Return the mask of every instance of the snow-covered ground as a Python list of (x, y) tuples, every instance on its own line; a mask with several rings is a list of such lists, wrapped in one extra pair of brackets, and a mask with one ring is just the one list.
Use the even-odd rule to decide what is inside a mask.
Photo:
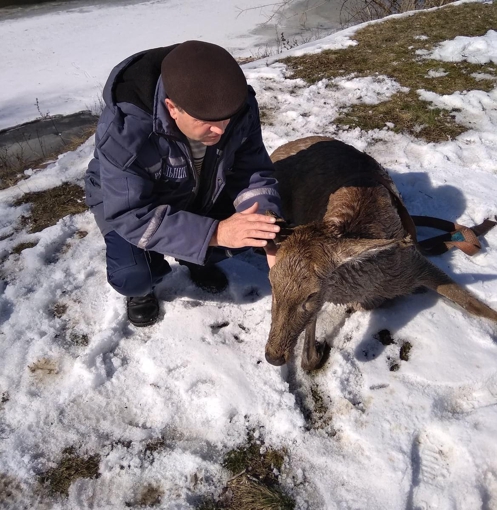
[[(173, 271), (161, 285), (162, 320), (151, 328), (136, 330), (125, 320), (124, 299), (106, 285), (104, 243), (89, 212), (66, 218), (39, 233), (30, 235), (20, 228), (20, 216), (28, 206), (13, 207), (12, 201), (26, 192), (47, 189), (63, 182), (80, 182), (92, 152), (92, 140), (12, 188), (0, 191), (0, 257), (3, 261), (0, 303), (0, 394), (0, 485), (13, 493), (2, 508), (41, 508), (34, 494), (37, 477), (59, 463), (63, 449), (73, 447), (82, 455), (100, 454), (99, 479), (79, 479), (70, 488), (68, 498), (50, 504), (49, 509), (123, 508), (149, 483), (165, 492), (159, 508), (192, 509), (197, 496), (221, 490), (229, 474), (219, 465), (225, 452), (242, 444), (250, 430), (268, 447), (285, 449), (288, 454), (279, 479), (296, 500), (298, 509), (497, 509), (497, 357), (496, 326), (468, 316), (430, 293), (398, 299), (391, 307), (352, 315), (336, 337), (328, 363), (313, 376), (303, 374), (294, 363), (279, 369), (264, 362), (264, 347), (270, 324), (270, 288), (264, 259), (256, 254), (229, 260), (221, 264), (230, 278), (230, 289), (216, 299), (193, 288), (184, 268), (171, 261)], [(469, 130), (454, 140), (432, 144), (385, 130), (365, 133), (358, 130), (338, 131), (332, 122), (340, 105), (384, 100), (400, 86), (386, 78), (341, 77), (333, 88), (286, 78), (285, 65), (263, 61), (246, 66), (246, 76), (257, 92), (260, 104), (272, 112), (273, 125), (264, 127), (263, 135), (270, 152), (284, 142), (311, 134), (329, 134), (370, 153), (390, 171), (412, 213), (439, 216), (472, 225), (496, 214), (497, 166), (497, 92), (471, 91), (445, 96), (424, 93), (433, 104), (457, 106), (459, 119)], [(456, 250), (431, 260), (487, 303), (497, 309), (497, 229), (486, 235), (481, 252), (471, 258)], [(444, 42), (438, 57), (456, 61), (471, 46), (471, 58), (494, 59), (492, 30), (484, 37)], [(311, 391), (322, 396), (326, 411), (309, 424), (299, 404)], [(72, 48), (75, 65), (100, 73), (91, 37), (84, 52), (77, 46)], [(312, 44), (310, 50), (348, 45), (353, 28)], [(332, 307), (325, 308), (318, 326), (322, 335), (336, 317)], [(13, 62), (1, 83), (13, 83), (24, 64)], [(396, 343), (384, 347), (373, 336), (387, 328)], [(145, 452), (145, 444), (162, 437), (164, 446), (152, 457)], [(398, 359), (403, 342), (412, 344), (409, 362)], [(53, 59), (47, 59), (55, 79), (66, 75)], [(38, 241), (19, 255), (10, 253), (18, 243)], [(2, 99), (14, 110), (25, 101), (5, 98), (2, 84)], [(9, 43), (15, 46), (25, 33), (12, 30)], [(126, 39), (114, 62), (128, 53), (130, 41)], [(130, 10), (133, 19), (145, 19), (144, 11)], [(101, 18), (99, 11), (92, 11), (96, 25)]]
[[(40, 5), (34, 12), (39, 14), (0, 20), (0, 130), (18, 125), (47, 114), (67, 114), (82, 110), (98, 110), (102, 88), (111, 69), (119, 62), (128, 56), (145, 49), (169, 45), (191, 39), (203, 40), (225, 46), (234, 56), (251, 57), (274, 51), (277, 44), (277, 35), (283, 31), (289, 39), (296, 32), (302, 32), (292, 10), (299, 12), (301, 2), (296, 1), (282, 16), (267, 21), (273, 11), (272, 3), (263, 8), (253, 8), (265, 4), (258, 0), (238, 0), (234, 2), (227, 0), (152, 0), (148, 2), (128, 2), (111, 2), (100, 5), (68, 4), (65, 10), (53, 11)], [(335, 16), (331, 22), (318, 17), (319, 10), (311, 10), (304, 34), (308, 38), (320, 33), (326, 34), (339, 28), (338, 0), (333, 0), (326, 9)], [(311, 5), (319, 5), (318, 0), (311, 0)]]

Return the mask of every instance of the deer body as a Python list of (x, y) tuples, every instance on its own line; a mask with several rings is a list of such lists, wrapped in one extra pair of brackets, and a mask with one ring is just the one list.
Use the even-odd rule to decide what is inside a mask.
[(473, 313), (497, 321), (497, 313), (456, 284), (444, 273), (429, 262), (418, 250), (412, 223), (394, 185), (382, 167), (371, 157), (341, 142), (323, 137), (308, 137), (285, 145), (276, 150), (272, 156), (280, 186), (283, 213), (286, 221), (297, 226), (280, 245), (270, 277), (273, 292), (271, 329), (266, 347), (266, 358), (271, 364), (280, 365), (286, 362), (301, 333), (306, 330), (302, 367), (308, 371), (319, 365), (322, 355), (315, 342), (316, 316), (325, 302), (349, 305), (356, 309), (370, 309), (379, 306), (384, 300), (411, 293), (419, 287), (428, 287), (444, 295)]

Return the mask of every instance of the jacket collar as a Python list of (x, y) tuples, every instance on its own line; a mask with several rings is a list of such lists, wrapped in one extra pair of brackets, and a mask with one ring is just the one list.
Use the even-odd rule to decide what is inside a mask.
[(143, 56), (147, 52), (143, 51), (133, 55), (129, 57), (119, 64), (113, 68), (107, 80), (102, 94), (104, 103), (107, 105), (114, 114), (116, 110), (116, 104), (114, 95), (119, 75), (128, 67)]
[(155, 91), (153, 117), (153, 129), (155, 133), (187, 140), (185, 136), (177, 127), (175, 122), (171, 117), (165, 105), (165, 99), (167, 98), (161, 78), (159, 77)]

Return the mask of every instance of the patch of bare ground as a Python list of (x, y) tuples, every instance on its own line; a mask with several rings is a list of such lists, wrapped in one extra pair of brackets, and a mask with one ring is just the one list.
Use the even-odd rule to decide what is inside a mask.
[(160, 505), (164, 496), (164, 490), (160, 486), (149, 483), (140, 488), (139, 493), (136, 498), (131, 501), (125, 502), (125, 506), (129, 508), (143, 508), (154, 507)]
[(31, 373), (36, 374), (44, 374), (48, 375), (57, 374), (59, 370), (57, 362), (48, 358), (44, 357), (34, 362), (30, 365), (28, 367)]
[(332, 424), (331, 402), (329, 396), (325, 395), (320, 389), (317, 383), (313, 381), (310, 388), (310, 394), (307, 400), (311, 400), (311, 405), (307, 410), (306, 422), (309, 429), (316, 430), (322, 430), (330, 436), (335, 436), (336, 432)]
[(26, 242), (17, 244), (12, 250), (12, 253), (19, 255), (23, 251), (26, 249), (32, 248), (38, 244), (38, 241), (34, 242)]
[(54, 317), (58, 318), (62, 318), (66, 313), (68, 309), (68, 308), (67, 304), (58, 302), (52, 306), (51, 311)]
[(396, 131), (405, 132), (432, 142), (444, 141), (465, 131), (466, 127), (458, 125), (450, 112), (435, 109), (427, 102), (420, 99), (415, 91), (423, 89), (440, 94), (452, 94), (457, 91), (476, 90), (491, 91), (497, 82), (497, 65), (490, 63), (475, 64), (466, 62), (444, 62), (427, 58), (416, 51), (430, 51), (439, 43), (460, 36), (476, 37), (485, 35), (487, 31), (497, 27), (497, 3), (487, 3), (452, 5), (430, 12), (418, 12), (403, 18), (389, 20), (367, 26), (357, 32), (353, 38), (359, 44), (342, 50), (327, 50), (318, 54), (290, 57), (283, 60), (292, 72), (292, 78), (302, 78), (309, 83), (314, 83), (325, 78), (330, 79), (352, 75), (358, 77), (377, 76), (382, 75), (393, 79), (402, 86), (410, 89), (409, 93), (397, 93), (391, 100), (375, 105), (359, 105), (346, 108), (335, 122), (339, 125), (358, 127), (365, 130), (382, 129), (387, 122), (392, 123)]
[(11, 509), (20, 508), (24, 508), (21, 506), (22, 498), (23, 488), (20, 482), (11, 476), (4, 473), (0, 473), (0, 508), (4, 509), (13, 508)]
[(293, 510), (295, 504), (292, 498), (284, 492), (279, 483), (278, 476), (284, 462), (286, 452), (267, 448), (250, 434), (246, 445), (231, 451), (226, 454), (222, 465), (233, 475), (228, 481), (220, 497), (216, 499), (212, 498), (204, 500), (197, 508), (203, 510)]
[(78, 347), (85, 347), (89, 345), (90, 341), (88, 335), (84, 333), (79, 333), (74, 331), (69, 334), (69, 341), (70, 345)]
[(83, 188), (75, 184), (69, 183), (65, 183), (60, 186), (43, 191), (26, 193), (20, 198), (14, 202), (14, 206), (19, 206), (27, 203), (31, 204), (30, 216), (25, 217), (24, 224), (28, 225), (28, 231), (31, 233), (39, 232), (50, 226), (54, 225), (62, 218), (68, 215), (81, 213), (86, 211), (87, 207), (84, 201), (84, 192)]
[(85, 457), (77, 455), (74, 448), (68, 448), (63, 451), (62, 457), (56, 466), (40, 476), (39, 480), (41, 484), (47, 486), (51, 494), (59, 494), (64, 496), (68, 495), (69, 488), (74, 481), (80, 478), (98, 478), (99, 472), (100, 455), (97, 454)]

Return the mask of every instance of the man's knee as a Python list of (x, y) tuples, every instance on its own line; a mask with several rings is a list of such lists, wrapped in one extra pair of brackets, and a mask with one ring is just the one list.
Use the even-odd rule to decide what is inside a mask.
[(144, 271), (137, 267), (132, 268), (127, 268), (111, 272), (107, 270), (107, 279), (109, 284), (120, 294), (128, 297), (143, 296), (150, 294), (152, 292), (153, 288), (150, 272), (148, 270)]
[(144, 296), (151, 293), (153, 289), (171, 269), (162, 255), (152, 252), (147, 252), (133, 245), (122, 238), (115, 232), (111, 232), (105, 235), (105, 240), (107, 248), (107, 279), (110, 285), (119, 293), (127, 297)]

